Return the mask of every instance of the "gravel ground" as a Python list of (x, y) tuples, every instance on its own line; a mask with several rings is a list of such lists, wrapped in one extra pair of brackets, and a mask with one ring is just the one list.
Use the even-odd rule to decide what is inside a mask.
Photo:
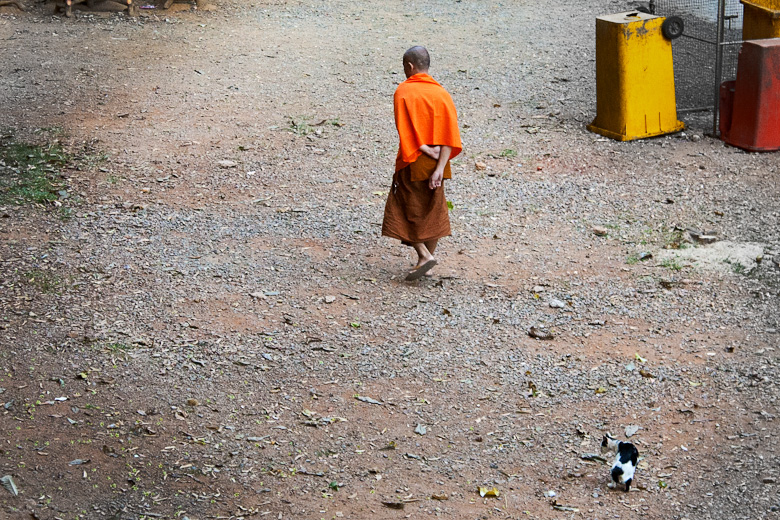
[[(592, 2), (584, 9), (554, 0), (497, 4), (451, 1), (395, 3), (326, 1), (220, 3), (216, 12), (198, 13), (185, 3), (170, 11), (143, 10), (141, 18), (79, 14), (68, 20), (38, 12), (0, 15), (0, 126), (3, 141), (61, 142), (73, 157), (62, 173), (66, 192), (58, 205), (0, 205), (0, 328), (1, 474), (13, 478), (19, 496), (0, 490), (0, 509), (11, 518), (400, 518), (569, 518), (749, 519), (778, 517), (777, 381), (780, 275), (780, 203), (776, 154), (746, 154), (706, 135), (710, 122), (700, 116), (681, 134), (631, 143), (612, 142), (584, 130), (595, 115), (593, 16), (627, 9), (623, 2)], [(454, 236), (442, 241), (434, 278), (410, 284), (401, 280), (412, 264), (412, 252), (378, 235), (396, 147), (390, 98), (402, 75), (399, 56), (413, 43), (427, 44), (433, 55), (432, 74), (451, 91), (459, 110), (464, 149), (447, 186)], [(642, 457), (631, 493), (609, 490), (609, 467), (593, 457), (605, 431), (636, 444)], [(691, 238), (688, 228), (717, 234), (718, 242), (708, 247)], [(530, 328), (550, 331), (550, 341), (530, 337)], [(499, 497), (480, 497), (478, 487), (497, 488)], [(762, 261), (738, 256), (757, 250)]]

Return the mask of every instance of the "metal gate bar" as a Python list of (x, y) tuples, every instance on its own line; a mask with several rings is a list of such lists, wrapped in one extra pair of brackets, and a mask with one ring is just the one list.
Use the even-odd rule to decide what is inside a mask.
[(719, 88), (722, 81), (735, 78), (739, 46), (742, 42), (742, 7), (739, 0), (657, 0), (651, 4), (655, 9), (655, 14), (663, 16), (680, 16), (686, 25), (682, 36), (672, 42), (677, 103), (679, 113), (687, 113), (713, 111), (713, 130), (717, 135), (718, 121)]

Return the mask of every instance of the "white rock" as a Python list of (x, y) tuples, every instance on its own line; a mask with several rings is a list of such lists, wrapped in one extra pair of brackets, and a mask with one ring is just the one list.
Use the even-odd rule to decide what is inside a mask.
[(637, 433), (637, 431), (642, 428), (641, 427), (637, 425), (630, 425), (625, 428), (625, 433), (627, 438), (629, 438)]

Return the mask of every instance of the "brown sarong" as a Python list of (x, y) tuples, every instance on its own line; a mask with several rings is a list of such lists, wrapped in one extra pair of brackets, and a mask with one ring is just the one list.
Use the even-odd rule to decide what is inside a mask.
[[(422, 156), (418, 160), (395, 173), (385, 209), (382, 230), (382, 235), (401, 240), (405, 244), (425, 242), (451, 235), (451, 231), (444, 189), (444, 181), (438, 189), (430, 190), (427, 180), (435, 169), (436, 161), (426, 156)], [(422, 168), (429, 170), (425, 180), (412, 181), (412, 175), (419, 179)]]

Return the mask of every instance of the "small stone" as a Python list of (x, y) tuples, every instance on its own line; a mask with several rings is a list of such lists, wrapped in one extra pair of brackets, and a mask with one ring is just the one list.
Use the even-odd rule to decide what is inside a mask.
[(191, 399), (187, 399), (187, 405), (190, 406), (194, 406), (192, 407), (199, 406), (199, 404), (200, 404), (198, 400), (193, 398), (189, 398)]
[(220, 168), (233, 168), (237, 166), (237, 164), (235, 161), (227, 160), (222, 160), (217, 163)]
[(776, 483), (776, 479), (772, 477), (764, 477), (761, 481), (765, 484), (774, 484)]
[(625, 428), (625, 433), (627, 438), (629, 438), (636, 434), (639, 429), (641, 429), (641, 427), (637, 425), (630, 425)]
[(335, 296), (331, 295), (327, 295), (324, 299), (325, 303), (330, 304), (334, 302), (335, 302), (336, 298)]
[(565, 308), (566, 304), (562, 301), (557, 299), (551, 299), (548, 305), (552, 308)]
[(537, 339), (544, 340), (550, 340), (554, 338), (554, 335), (548, 330), (543, 328), (531, 327), (528, 333), (530, 337)]
[(697, 240), (699, 243), (706, 244), (711, 244), (717, 241), (719, 237), (712, 235), (700, 235)]
[(487, 164), (483, 162), (475, 162), (475, 170), (479, 171), (486, 170), (487, 168)]
[(600, 226), (593, 226), (592, 231), (595, 235), (600, 236), (605, 236), (609, 233), (608, 232), (607, 228)]
[(545, 288), (542, 286), (537, 285), (533, 287), (532, 292), (535, 293), (541, 293), (545, 291)]

